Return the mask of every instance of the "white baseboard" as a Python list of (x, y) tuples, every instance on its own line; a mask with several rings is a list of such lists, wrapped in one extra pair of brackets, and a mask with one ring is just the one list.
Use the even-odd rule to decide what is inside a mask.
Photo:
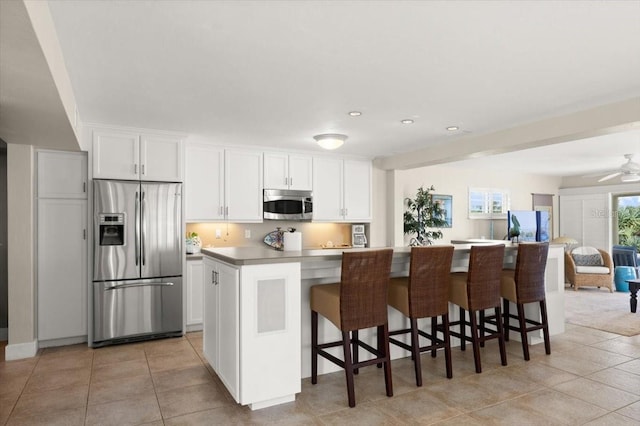
[(38, 343), (35, 339), (34, 341), (25, 343), (14, 344), (10, 344), (6, 346), (5, 351), (5, 360), (9, 361), (33, 357), (37, 354), (38, 348)]
[(0, 341), (7, 341), (8, 339), (8, 328), (0, 328)]

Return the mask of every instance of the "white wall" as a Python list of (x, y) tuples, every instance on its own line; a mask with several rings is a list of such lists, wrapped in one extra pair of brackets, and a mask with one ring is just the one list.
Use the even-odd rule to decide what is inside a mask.
[[(410, 237), (402, 234), (402, 214), (404, 210), (404, 198), (414, 197), (419, 186), (429, 187), (433, 185), (437, 194), (453, 195), (453, 227), (443, 229), (443, 238), (440, 242), (448, 242), (452, 239), (479, 238), (491, 238), (491, 220), (473, 220), (467, 218), (468, 204), (468, 187), (509, 189), (511, 194), (511, 210), (532, 210), (532, 193), (547, 194), (554, 194), (553, 226), (554, 230), (553, 235), (558, 236), (558, 194), (561, 178), (528, 174), (505, 173), (498, 170), (471, 170), (449, 166), (433, 166), (414, 169), (393, 171), (387, 173), (386, 203), (394, 203), (386, 207), (387, 212), (386, 237), (387, 245), (407, 245)], [(506, 219), (493, 221), (493, 238), (501, 239), (506, 235), (507, 229)], [(375, 223), (371, 228), (381, 233), (381, 224)], [(382, 190), (374, 186), (374, 195)]]

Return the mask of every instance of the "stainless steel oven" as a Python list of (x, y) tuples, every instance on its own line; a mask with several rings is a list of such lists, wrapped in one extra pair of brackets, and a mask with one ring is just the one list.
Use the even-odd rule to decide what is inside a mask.
[(276, 190), (264, 189), (263, 212), (263, 218), (269, 220), (309, 221), (312, 219), (313, 209), (313, 200), (311, 191), (288, 190)]

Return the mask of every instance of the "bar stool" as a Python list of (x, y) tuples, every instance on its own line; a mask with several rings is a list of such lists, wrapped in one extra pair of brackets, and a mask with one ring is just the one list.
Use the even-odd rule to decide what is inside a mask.
[[(363, 252), (344, 252), (342, 257), (341, 278), (340, 283), (317, 285), (312, 286), (310, 290), (311, 323), (312, 331), (312, 384), (317, 384), (317, 359), (319, 355), (345, 369), (349, 407), (355, 407), (354, 378), (359, 368), (374, 364), (383, 364), (387, 397), (393, 396), (389, 347), (389, 338), (387, 308), (388, 290), (393, 249), (383, 249)], [(342, 340), (322, 344), (318, 344), (318, 314), (322, 315), (334, 324), (342, 333)], [(358, 339), (358, 330), (377, 327), (377, 348), (374, 348)], [(343, 346), (344, 361), (325, 351), (326, 348)], [(361, 347), (376, 357), (362, 362), (358, 360), (358, 351)]]
[[(461, 350), (465, 350), (465, 341), (471, 341), (473, 348), (476, 373), (481, 373), (480, 344), (487, 340), (497, 338), (499, 343), (501, 362), (503, 366), (507, 365), (505, 341), (502, 322), (497, 321), (497, 331), (488, 330), (489, 334), (485, 336), (484, 321), (484, 310), (494, 308), (496, 318), (501, 318), (500, 298), (501, 280), (505, 245), (487, 245), (485, 246), (471, 246), (468, 272), (461, 272), (451, 273), (451, 283), (449, 295), (449, 300), (460, 307), (460, 320), (449, 323), (453, 328), (456, 324), (460, 326), (460, 333), (450, 331), (451, 335), (460, 338)], [(476, 312), (480, 312), (482, 326), (479, 330)], [(465, 328), (469, 324), (471, 331), (471, 336), (466, 336)], [(465, 319), (465, 311), (469, 311), (469, 323)]]
[[(416, 381), (416, 386), (422, 386), (422, 378), (420, 356), (422, 352), (431, 351), (432, 357), (436, 357), (436, 350), (443, 348), (445, 353), (447, 379), (452, 377), (451, 356), (448, 309), (450, 272), (454, 246), (432, 246), (428, 247), (412, 247), (411, 252), (409, 277), (392, 278), (389, 287), (389, 304), (410, 319), (410, 328), (389, 332), (390, 336), (411, 333), (411, 345), (390, 337), (390, 342), (411, 352), (414, 362)], [(422, 318), (431, 318), (431, 327), (430, 334), (418, 328), (417, 320)], [(419, 336), (429, 339), (430, 345), (420, 347)], [(437, 324), (438, 315), (443, 320), (440, 328)], [(438, 339), (437, 334), (438, 330), (442, 332), (442, 339)]]
[[(504, 270), (502, 276), (501, 291), (504, 307), (504, 314), (503, 318), (504, 324), (505, 340), (509, 341), (509, 330), (519, 331), (521, 336), (524, 359), (530, 361), (527, 333), (533, 331), (542, 329), (544, 338), (546, 355), (551, 353), (545, 294), (545, 272), (548, 253), (548, 243), (521, 243), (518, 247), (518, 251), (515, 270)], [(524, 304), (539, 302), (541, 316), (540, 321), (525, 318)], [(517, 308), (517, 316), (509, 313), (509, 302), (515, 303)], [(509, 324), (511, 318), (518, 319), (518, 326)], [(532, 325), (527, 328), (527, 324)]]

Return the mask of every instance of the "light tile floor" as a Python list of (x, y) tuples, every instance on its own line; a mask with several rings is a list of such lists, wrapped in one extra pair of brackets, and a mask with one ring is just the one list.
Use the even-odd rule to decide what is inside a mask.
[(640, 424), (640, 336), (626, 337), (568, 324), (566, 333), (552, 337), (552, 355), (546, 356), (542, 344), (531, 346), (532, 361), (523, 362), (519, 341), (508, 342), (508, 366), (500, 366), (497, 343), (488, 343), (482, 350), (483, 372), (475, 375), (472, 351), (453, 350), (453, 379), (445, 379), (444, 357), (441, 353), (434, 359), (427, 354), (422, 355), (424, 387), (415, 387), (412, 362), (407, 358), (392, 362), (394, 397), (386, 398), (382, 371), (374, 367), (366, 367), (356, 378), (356, 408), (347, 408), (344, 374), (340, 372), (320, 376), (318, 385), (311, 385), (309, 379), (303, 380), (302, 390), (295, 402), (253, 412), (235, 403), (202, 357), (202, 333), (189, 333), (185, 337), (109, 347), (93, 350), (81, 345), (44, 349), (35, 358), (8, 362), (0, 359), (0, 424), (17, 425), (115, 425), (138, 424), (161, 425), (278, 424), (324, 425), (339, 424), (411, 424), (468, 425), (480, 424), (535, 425), (607, 425)]

